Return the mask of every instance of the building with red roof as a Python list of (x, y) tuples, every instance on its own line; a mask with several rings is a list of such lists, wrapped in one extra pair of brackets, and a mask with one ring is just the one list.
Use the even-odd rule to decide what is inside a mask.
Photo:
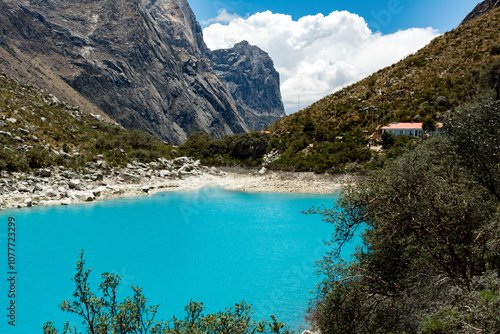
[[(381, 128), (382, 133), (388, 132), (393, 134), (397, 136), (400, 135), (413, 136), (418, 137), (424, 134), (423, 128), (422, 127), (423, 123), (419, 122), (415, 122), (413, 123), (393, 123), (389, 125), (385, 126)], [(435, 128), (439, 129), (443, 127), (443, 123), (437, 123)]]

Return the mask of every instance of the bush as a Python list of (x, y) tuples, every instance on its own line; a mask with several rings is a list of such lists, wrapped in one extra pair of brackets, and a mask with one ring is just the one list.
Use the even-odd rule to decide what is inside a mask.
[(497, 44), (493, 45), (490, 49), (490, 55), (491, 55), (495, 56), (500, 55), (500, 44)]
[(395, 137), (394, 133), (390, 132), (384, 132), (382, 135), (382, 139), (383, 147), (384, 149), (388, 149), (392, 147), (395, 143)]
[(0, 170), (12, 172), (18, 171), (22, 171), (27, 170), (28, 166), (25, 160), (20, 158), (15, 154), (14, 153), (4, 149), (0, 149)]
[(248, 159), (255, 159), (262, 158), (266, 151), (268, 144), (268, 139), (266, 135), (258, 131), (253, 131), (253, 132), (240, 135), (236, 137), (232, 144), (231, 155), (236, 158), (245, 160)]
[(29, 167), (34, 169), (35, 168), (43, 168), (49, 166), (53, 164), (53, 160), (48, 150), (39, 145), (37, 145), (31, 149), (26, 153), (26, 157)]

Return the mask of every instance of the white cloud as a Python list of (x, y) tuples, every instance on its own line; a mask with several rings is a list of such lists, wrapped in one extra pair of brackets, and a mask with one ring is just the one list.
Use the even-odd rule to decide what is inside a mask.
[(241, 18), (242, 17), (237, 14), (231, 13), (229, 13), (226, 9), (222, 8), (218, 10), (218, 15), (214, 18), (209, 19), (200, 23), (204, 26), (205, 26), (216, 23), (227, 24), (236, 19)]
[(363, 18), (345, 11), (340, 12), (336, 11), (327, 16), (321, 14), (302, 17), (296, 22), (289, 16), (268, 11), (253, 15), (245, 19), (240, 17), (232, 20), (226, 25), (216, 23), (204, 28), (204, 37), (207, 44), (212, 50), (231, 47), (242, 40), (246, 40), (251, 44), (256, 45), (270, 54), (281, 77), (281, 90), (287, 113), (297, 112), (297, 99), (300, 94), (301, 108), (315, 102), (323, 97), (359, 80), (382, 68), (390, 65), (421, 48), (439, 35), (438, 31), (431, 28), (414, 28), (387, 35), (372, 32)]

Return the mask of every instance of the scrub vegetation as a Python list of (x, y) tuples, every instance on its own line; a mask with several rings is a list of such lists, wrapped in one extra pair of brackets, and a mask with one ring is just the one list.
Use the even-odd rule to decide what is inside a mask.
[[(464, 107), (451, 114), (445, 124), (448, 135), (432, 138), (411, 149), (407, 149), (402, 155), (386, 164), (383, 169), (371, 172), (366, 179), (347, 188), (333, 209), (312, 209), (310, 213), (319, 214), (336, 228), (332, 242), (336, 247), (320, 263), (321, 282), (310, 305), (309, 318), (314, 326), (322, 333), (500, 333), (500, 128), (500, 101), (482, 100)], [(362, 234), (362, 243), (351, 262), (344, 261), (337, 256), (342, 245), (358, 233)]]
[(84, 168), (88, 162), (94, 162), (102, 160), (113, 166), (125, 165), (134, 160), (146, 163), (161, 157), (169, 158), (177, 156), (176, 150), (155, 137), (138, 130), (127, 130), (113, 123), (104, 121), (101, 116), (92, 116), (76, 107), (60, 101), (54, 96), (22, 83), (0, 72), (0, 170), (12, 172), (55, 166), (63, 166), (77, 170)]

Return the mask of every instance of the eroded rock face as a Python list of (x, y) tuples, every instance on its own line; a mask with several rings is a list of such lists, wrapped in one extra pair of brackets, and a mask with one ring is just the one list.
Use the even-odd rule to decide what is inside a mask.
[(0, 5), (0, 47), (31, 59), (35, 59), (46, 75), (47, 86), (51, 85), (52, 76), (61, 77), (77, 92), (92, 102), (119, 123), (128, 128), (140, 128), (172, 143), (182, 143), (192, 132), (201, 131), (209, 133), (216, 139), (228, 134), (246, 132), (249, 128), (240, 115), (230, 92), (213, 71), (202, 36), (200, 28), (186, 0), (71, 0), (4, 0)]
[(485, 0), (477, 5), (473, 10), (472, 12), (468, 14), (464, 20), (459, 25), (463, 25), (473, 19), (484, 14), (492, 9), (500, 7), (500, 0)]
[(280, 92), (280, 84), (279, 73), (275, 70), (273, 62), (269, 55), (258, 47), (250, 45), (246, 40), (237, 44), (231, 49), (218, 50), (212, 51), (211, 57), (215, 72), (225, 83), (237, 104), (238, 110), (251, 129), (257, 129), (261, 130), (275, 122), (286, 115)]

